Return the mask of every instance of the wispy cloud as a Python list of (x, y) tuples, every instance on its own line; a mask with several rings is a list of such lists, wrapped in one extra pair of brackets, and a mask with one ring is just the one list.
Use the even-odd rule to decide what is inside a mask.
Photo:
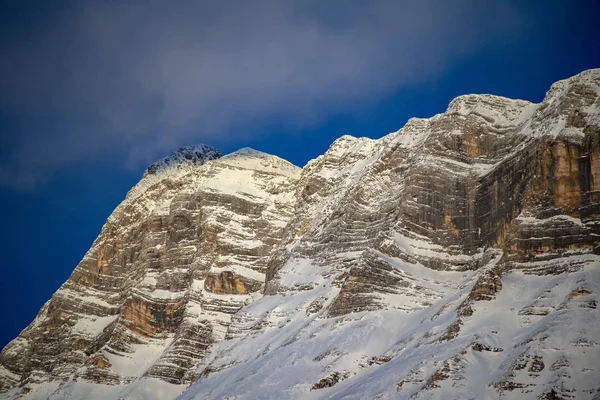
[(31, 186), (57, 169), (117, 148), (126, 153), (131, 164), (146, 163), (175, 146), (197, 142), (216, 143), (243, 139), (245, 125), (276, 119), (302, 124), (317, 124), (330, 113), (359, 107), (410, 84), (435, 76), (465, 56), (498, 39), (517, 34), (522, 24), (519, 13), (506, 2), (468, 1), (288, 1), (143, 2), (133, 1), (120, 2), (70, 2), (23, 18), (23, 22), (3, 29), (0, 39), (0, 107), (22, 134), (10, 139), (0, 161), (0, 185)]

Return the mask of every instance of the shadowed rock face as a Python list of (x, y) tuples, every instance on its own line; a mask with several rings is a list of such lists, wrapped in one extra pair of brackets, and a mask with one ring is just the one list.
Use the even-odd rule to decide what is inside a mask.
[[(387, 398), (442, 397), (447, 386), (464, 397), (570, 395), (574, 380), (588, 382), (567, 368), (593, 358), (583, 355), (583, 347), (550, 340), (573, 336), (573, 343), (588, 343), (586, 354), (600, 355), (594, 315), (598, 298), (595, 269), (600, 261), (600, 70), (592, 70), (553, 85), (541, 104), (487, 95), (465, 95), (453, 100), (445, 113), (426, 119), (412, 119), (401, 129), (378, 140), (343, 136), (301, 170), (280, 159), (247, 149), (217, 159), (217, 151), (205, 147), (187, 148), (154, 164), (109, 219), (87, 255), (27, 329), (4, 349), (0, 357), (0, 388), (37, 391), (36, 382), (65, 381), (57, 393), (73, 393), (75, 380), (128, 387), (127, 395), (144, 397), (134, 384), (155, 378), (174, 384), (188, 383), (201, 376), (182, 398), (260, 397), (267, 390), (289, 390), (290, 398), (303, 398), (309, 391), (335, 387), (340, 398), (360, 390)], [(518, 323), (512, 328), (489, 326), (488, 312)], [(371, 326), (378, 326), (389, 335), (368, 347)], [(596, 389), (581, 386), (575, 397), (592, 398)], [(494, 306), (504, 296), (513, 299), (508, 311)], [(360, 371), (381, 364), (377, 379)], [(241, 381), (252, 375), (252, 386), (221, 383)], [(600, 377), (600, 372), (588, 364), (584, 373)], [(350, 329), (356, 344), (339, 333)], [(522, 291), (538, 293), (526, 299)], [(229, 339), (210, 350), (212, 344)]]

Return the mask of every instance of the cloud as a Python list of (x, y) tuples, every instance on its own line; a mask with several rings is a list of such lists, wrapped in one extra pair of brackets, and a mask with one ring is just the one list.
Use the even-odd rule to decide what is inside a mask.
[(60, 168), (119, 149), (131, 165), (145, 164), (174, 147), (195, 142), (223, 143), (243, 140), (247, 127), (278, 119), (312, 126), (333, 112), (361, 107), (403, 87), (436, 76), (467, 55), (500, 38), (517, 34), (522, 23), (519, 13), (506, 2), (466, 1), (289, 1), (283, 0), (250, 2), (140, 1), (63, 3), (31, 15), (26, 13), (20, 22), (3, 29), (0, 39), (0, 106), (23, 134), (8, 141), (9, 151), (0, 158), (0, 184), (32, 186)]

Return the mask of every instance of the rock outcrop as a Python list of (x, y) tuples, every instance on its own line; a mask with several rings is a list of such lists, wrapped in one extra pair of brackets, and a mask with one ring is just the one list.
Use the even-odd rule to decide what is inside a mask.
[[(597, 306), (600, 275), (598, 200), (596, 190), (600, 132), (600, 70), (592, 70), (553, 85), (541, 105), (486, 95), (464, 95), (452, 101), (446, 112), (428, 119), (412, 119), (401, 130), (377, 140), (340, 137), (325, 154), (307, 164), (298, 182), (296, 211), (268, 265), (265, 296), (236, 313), (229, 328), (231, 340), (217, 344), (200, 365), (207, 372), (182, 395), (181, 399), (218, 398), (306, 398), (356, 399), (369, 398), (538, 398), (552, 394), (561, 398), (594, 398), (599, 390), (600, 372), (594, 360), (600, 355)], [(366, 360), (383, 356), (389, 362), (370, 366)]]
[(0, 359), (4, 373), (0, 377), (4, 389), (16, 384), (24, 388), (46, 380), (65, 381), (81, 380), (112, 385), (126, 385), (141, 377), (155, 378), (175, 384), (189, 383), (195, 374), (195, 368), (209, 346), (224, 337), (231, 315), (252, 299), (264, 282), (267, 260), (293, 211), (293, 193), (299, 172), (298, 168), (276, 157), (245, 149), (221, 158), (216, 150), (202, 146), (193, 148), (185, 148), (150, 167), (140, 182), (111, 216), (94, 244), (68, 280), (42, 309), (33, 323), (5, 348)]
[(126, 398), (169, 398), (181, 393), (181, 399), (262, 398), (595, 398), (600, 395), (600, 332), (597, 306), (600, 294), (600, 70), (591, 70), (553, 85), (541, 104), (487, 95), (464, 95), (452, 101), (445, 112), (428, 119), (412, 119), (401, 129), (378, 140), (344, 136), (301, 170), (280, 159), (246, 149), (218, 159), (215, 150), (186, 150), (154, 165), (112, 215), (83, 261), (26, 330), (3, 350), (0, 360), (0, 385), (8, 397), (99, 396), (99, 390)]

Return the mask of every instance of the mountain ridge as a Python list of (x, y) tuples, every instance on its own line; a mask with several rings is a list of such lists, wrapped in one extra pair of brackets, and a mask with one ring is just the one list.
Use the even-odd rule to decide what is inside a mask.
[(199, 398), (438, 398), (536, 398), (543, 396), (594, 398), (600, 389), (593, 384), (600, 375), (593, 362), (600, 350), (596, 333), (600, 251), (600, 72), (597, 68), (553, 84), (541, 104), (489, 95), (464, 95), (452, 101), (445, 112), (426, 119), (410, 119), (404, 127), (377, 140), (343, 135), (328, 150), (301, 169), (275, 156), (245, 149), (223, 157), (205, 147), (189, 164), (145, 185), (116, 209), (80, 265), (33, 322), (0, 354), (0, 387), (8, 398), (102, 397), (103, 393), (125, 398)]

